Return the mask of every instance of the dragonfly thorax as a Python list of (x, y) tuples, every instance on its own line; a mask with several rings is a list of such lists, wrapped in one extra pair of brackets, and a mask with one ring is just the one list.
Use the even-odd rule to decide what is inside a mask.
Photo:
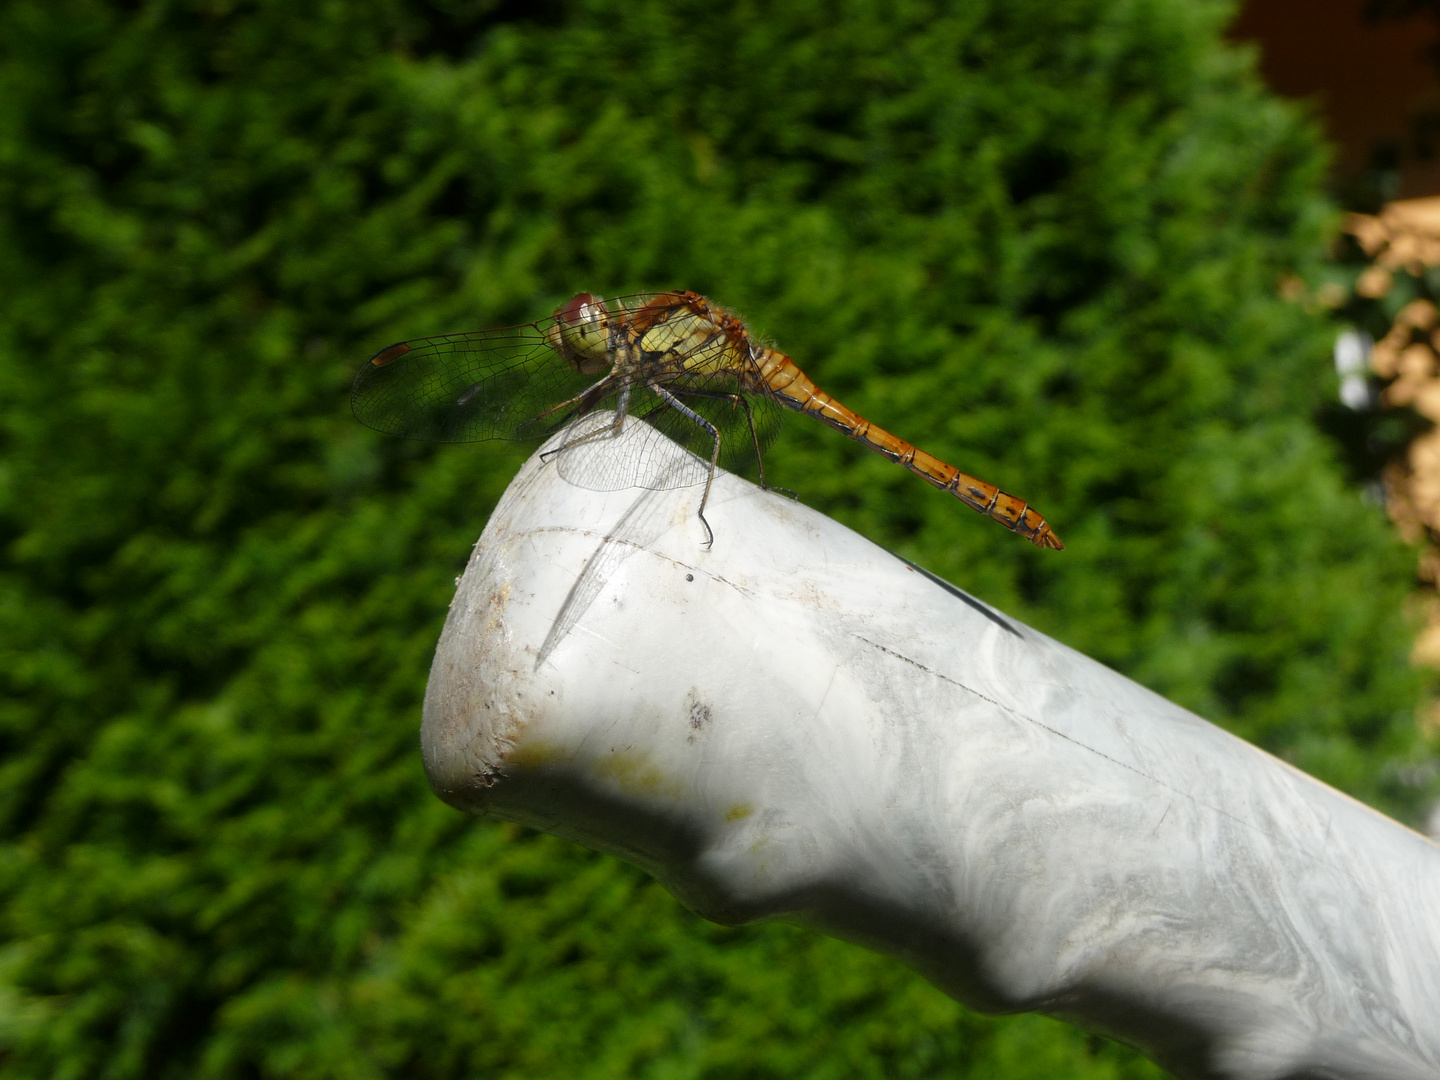
[(600, 374), (610, 366), (610, 317), (604, 303), (600, 298), (587, 293), (581, 293), (571, 298), (555, 315), (555, 321), (548, 333), (549, 343), (562, 358), (581, 374)]
[(645, 362), (656, 365), (667, 374), (683, 374), (692, 378), (718, 375), (722, 372), (736, 374), (748, 370), (751, 346), (743, 323), (731, 314), (713, 306), (701, 296), (687, 292), (676, 292), (663, 295), (639, 311), (631, 324), (635, 347)]

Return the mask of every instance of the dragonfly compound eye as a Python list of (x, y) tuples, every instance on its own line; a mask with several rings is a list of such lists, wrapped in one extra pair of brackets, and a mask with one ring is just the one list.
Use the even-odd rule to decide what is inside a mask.
[(587, 293), (580, 293), (570, 299), (555, 315), (555, 322), (548, 332), (549, 342), (567, 363), (583, 374), (600, 374), (610, 365), (609, 334), (609, 312), (600, 298)]

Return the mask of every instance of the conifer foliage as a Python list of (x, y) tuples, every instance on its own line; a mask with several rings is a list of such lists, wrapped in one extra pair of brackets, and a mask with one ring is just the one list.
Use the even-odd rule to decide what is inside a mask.
[(584, 0), (530, 4), (459, 0), (291, 4), (268, 0), (9, 0), (0, 12), (0, 1078), (859, 1077), (1114, 1078), (1158, 1075), (1146, 1061), (1047, 1019), (974, 1017), (890, 961), (783, 925), (725, 931), (698, 921), (634, 869), (542, 836), (460, 817), (427, 792), (416, 747), (420, 696), (456, 573), (527, 447), (426, 447), (373, 436), (347, 415), (349, 373), (376, 347), (401, 338), (535, 319), (573, 293), (690, 287), (740, 311), (834, 394), (877, 422), (1041, 507), (1068, 549), (1041, 553), (820, 426), (794, 421), (767, 463), (777, 482), (892, 549), (1392, 813), (1413, 813), (1423, 772), (1401, 610), (1414, 562), (1343, 475), (1311, 416), (1326, 392), (1327, 327), (1276, 289), (1319, 257), (1329, 212), (1319, 193), (1324, 161), (1311, 128), (1260, 90), (1249, 61), (1218, 41), (1228, 7), (1206, 0)]

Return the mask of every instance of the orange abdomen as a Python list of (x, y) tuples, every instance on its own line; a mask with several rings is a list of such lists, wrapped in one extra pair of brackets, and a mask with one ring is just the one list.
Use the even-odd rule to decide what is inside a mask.
[(1043, 517), (1021, 500), (965, 473), (867, 421), (814, 384), (789, 357), (767, 348), (755, 351), (757, 368), (748, 381), (755, 384), (746, 388), (769, 395), (791, 409), (814, 416), (901, 465), (975, 509), (1030, 540), (1038, 547), (1060, 550), (1064, 546)]

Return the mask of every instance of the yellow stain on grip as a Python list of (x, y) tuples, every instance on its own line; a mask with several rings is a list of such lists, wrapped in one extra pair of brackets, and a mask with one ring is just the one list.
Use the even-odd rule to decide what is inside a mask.
[(612, 781), (629, 794), (678, 798), (683, 794), (682, 787), (659, 769), (650, 755), (632, 750), (617, 750), (604, 755), (593, 765), (596, 775)]

